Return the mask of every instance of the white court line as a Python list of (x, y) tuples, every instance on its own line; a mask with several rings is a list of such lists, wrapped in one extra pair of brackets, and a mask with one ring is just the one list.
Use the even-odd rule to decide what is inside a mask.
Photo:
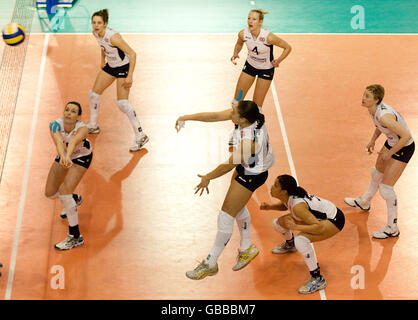
[(6, 291), (5, 300), (10, 300), (13, 284), (19, 241), (25, 202), (27, 189), (29, 175), (29, 171), (31, 160), (32, 150), (38, 115), (41, 92), (43, 81), (45, 65), (49, 39), (49, 34), (46, 34), (44, 41), (39, 75), (38, 80), (38, 85), (36, 95), (32, 121), (29, 140), (28, 144), (28, 148), (22, 187), (15, 230), (12, 251), (9, 266), (8, 279)]
[[(291, 175), (298, 181), (295, 168), (292, 157), (289, 142), (287, 136), (283, 119), (280, 106), (277, 95), (276, 89), (273, 80), (271, 83), (271, 89), (273, 96), (274, 103), (278, 117), (283, 138), (286, 152), (291, 172)], [(322, 300), (326, 300), (325, 289), (318, 290), (319, 291), (321, 299)]]

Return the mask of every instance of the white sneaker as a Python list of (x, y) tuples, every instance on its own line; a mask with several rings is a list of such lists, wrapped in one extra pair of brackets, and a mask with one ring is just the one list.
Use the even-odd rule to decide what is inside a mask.
[(377, 239), (385, 239), (391, 237), (396, 237), (400, 235), (400, 232), (396, 224), (395, 224), (391, 226), (387, 225), (380, 230), (376, 232), (373, 233), (373, 237)]
[(98, 125), (97, 124), (94, 126), (89, 123), (87, 125), (88, 129), (88, 133), (91, 134), (96, 134), (100, 133), (100, 129)]
[(129, 150), (133, 152), (136, 151), (140, 150), (149, 140), (150, 139), (146, 136), (148, 135), (143, 134), (141, 138), (139, 140), (135, 139), (133, 146), (131, 146)]
[(298, 289), (298, 292), (302, 294), (308, 294), (316, 292), (316, 291), (324, 289), (327, 285), (326, 281), (325, 280), (321, 274), (320, 278), (317, 278), (311, 277), (311, 279), (306, 282), (303, 286)]
[(259, 253), (259, 250), (253, 245), (251, 245), (247, 250), (243, 251), (238, 250), (237, 263), (233, 266), (232, 271), (237, 271), (243, 268), (249, 264)]
[(350, 206), (353, 207), (357, 207), (364, 211), (369, 211), (370, 209), (370, 202), (363, 201), (360, 197), (356, 197), (358, 198), (344, 198), (344, 202)]
[(190, 279), (195, 280), (199, 280), (203, 279), (208, 276), (212, 276), (218, 273), (218, 264), (216, 264), (214, 268), (209, 268), (209, 264), (204, 261), (206, 260), (203, 260), (194, 270), (188, 271), (186, 272), (186, 276)]
[(80, 238), (75, 239), (73, 235), (69, 234), (67, 234), (67, 238), (64, 240), (60, 242), (55, 245), (55, 249), (62, 250), (69, 250), (76, 247), (80, 246), (84, 244), (84, 240), (81, 234), (79, 237)]
[(272, 253), (277, 254), (281, 254), (295, 252), (298, 250), (294, 247), (296, 246), (290, 246), (286, 241), (279, 245), (278, 245), (272, 249)]

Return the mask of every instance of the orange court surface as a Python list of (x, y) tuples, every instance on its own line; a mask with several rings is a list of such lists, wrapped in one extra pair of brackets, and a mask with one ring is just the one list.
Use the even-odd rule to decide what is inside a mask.
[[(225, 110), (229, 105), (247, 53), (244, 47), (236, 67), (229, 61), (237, 34), (123, 34), (124, 39), (139, 52), (130, 100), (150, 141), (140, 152), (130, 153), (128, 149), (133, 139), (132, 130), (125, 116), (117, 109), (115, 83), (102, 95), (99, 121), (101, 134), (88, 136), (93, 143), (93, 163), (75, 192), (83, 194), (84, 202), (78, 209), (80, 230), (85, 239), (83, 246), (62, 253), (54, 249), (54, 244), (64, 239), (67, 232), (67, 222), (60, 219), (61, 203), (43, 196), (46, 177), (56, 154), (49, 132), (49, 122), (61, 117), (65, 103), (71, 100), (79, 101), (83, 107), (82, 121), (87, 123), (89, 118), (88, 93), (99, 70), (100, 51), (92, 34), (38, 34), (30, 36), (0, 187), (1, 220), (0, 237), (0, 255), (3, 266), (0, 282), (0, 297), (8, 299), (198, 299), (312, 300), (418, 299), (418, 257), (417, 232), (418, 156), (413, 157), (395, 187), (399, 205), (398, 221), (401, 237), (375, 241), (370, 235), (386, 224), (386, 204), (378, 193), (372, 201), (372, 209), (368, 214), (346, 205), (343, 198), (361, 195), (369, 183), (370, 171), (376, 160), (376, 152), (369, 156), (363, 152), (375, 129), (366, 109), (361, 106), (361, 98), (366, 85), (379, 83), (386, 88), (385, 102), (399, 111), (405, 119), (414, 137), (418, 137), (417, 35), (306, 35), (286, 34), (280, 36), (293, 46), (292, 53), (278, 68), (262, 108), (277, 162), (269, 171), (268, 182), (257, 190), (248, 205), (252, 220), (252, 241), (260, 250), (259, 256), (240, 272), (231, 271), (239, 245), (239, 233), (235, 225), (231, 240), (220, 257), (218, 275), (194, 282), (184, 276), (210, 251), (216, 232), (217, 216), (229, 184), (231, 173), (210, 182), (208, 195), (196, 196), (193, 189), (200, 181), (196, 174), (206, 174), (222, 161), (232, 123), (212, 123), (188, 122), (178, 134), (174, 128), (176, 119), (181, 115), (199, 112)], [(281, 256), (272, 254), (271, 249), (283, 240), (272, 228), (272, 220), (284, 213), (259, 210), (262, 201), (271, 202), (270, 187), (278, 174), (295, 174), (300, 185), (309, 192), (334, 202), (346, 215), (346, 223), (343, 231), (331, 239), (314, 244), (320, 268), (328, 284), (325, 291), (303, 296), (296, 291), (309, 277), (308, 269), (299, 253)], [(60, 290), (51, 285), (57, 266), (65, 270), (65, 286)], [(364, 282), (360, 288), (356, 281), (359, 272), (363, 272)], [(386, 139), (380, 137), (376, 146), (378, 151)], [(253, 98), (250, 90), (246, 98)]]

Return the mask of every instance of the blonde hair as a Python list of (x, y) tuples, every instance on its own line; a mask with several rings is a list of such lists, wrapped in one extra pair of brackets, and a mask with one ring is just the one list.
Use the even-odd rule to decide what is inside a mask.
[(258, 9), (254, 9), (249, 12), (257, 12), (259, 15), (259, 20), (262, 21), (264, 20), (264, 15), (268, 14), (269, 12), (266, 11), (260, 8)]
[(374, 98), (378, 100), (377, 104), (380, 104), (383, 99), (385, 92), (384, 87), (378, 84), (374, 84), (366, 87), (366, 91), (367, 90), (373, 93)]

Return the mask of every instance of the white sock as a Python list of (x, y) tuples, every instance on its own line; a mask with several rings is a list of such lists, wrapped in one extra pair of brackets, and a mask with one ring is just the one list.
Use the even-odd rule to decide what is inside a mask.
[(277, 232), (281, 234), (285, 240), (290, 240), (293, 238), (293, 234), (290, 230), (286, 229), (279, 224), (278, 219), (279, 218), (277, 218), (273, 220), (273, 227), (275, 230)]
[(143, 135), (142, 129), (139, 121), (137, 117), (136, 113), (134, 109), (130, 104), (128, 100), (124, 99), (123, 100), (119, 100), (118, 99), (117, 104), (120, 110), (127, 115), (129, 120), (131, 124), (135, 135), (137, 139), (141, 138)]
[(209, 265), (209, 268), (212, 268), (216, 266), (218, 258), (225, 247), (229, 241), (232, 234), (233, 230), (234, 217), (225, 212), (221, 210), (218, 216), (218, 229), (214, 244), (209, 254), (206, 259), (206, 261)]
[(305, 262), (309, 269), (309, 271), (313, 271), (318, 268), (318, 265), (315, 252), (310, 240), (303, 236), (299, 235), (295, 237), (295, 246), (297, 250), (301, 253), (305, 261)]
[(392, 227), (393, 226), (397, 224), (397, 199), (396, 194), (394, 191), (393, 187), (388, 185), (383, 184), (379, 184), (379, 191), (382, 197), (382, 198), (386, 200), (387, 208), (387, 224)]
[(236, 221), (239, 228), (241, 237), (240, 246), (240, 250), (243, 251), (247, 250), (251, 245), (251, 238), (250, 227), (251, 217), (249, 212), (246, 206), (244, 206), (244, 208), (240, 211), (236, 217)]
[(100, 104), (100, 95), (90, 90), (89, 94), (90, 108), (90, 119), (89, 124), (93, 127), (97, 127), (97, 123), (98, 119)]
[(73, 198), (72, 194), (67, 194), (65, 195), (59, 195), (62, 205), (67, 215), (68, 221), (70, 226), (72, 227), (78, 225), (78, 219), (77, 206), (75, 201)]
[(361, 196), (362, 201), (370, 202), (373, 197), (376, 193), (383, 178), (383, 173), (379, 172), (374, 166), (371, 170), (371, 180), (368, 188), (365, 193)]

